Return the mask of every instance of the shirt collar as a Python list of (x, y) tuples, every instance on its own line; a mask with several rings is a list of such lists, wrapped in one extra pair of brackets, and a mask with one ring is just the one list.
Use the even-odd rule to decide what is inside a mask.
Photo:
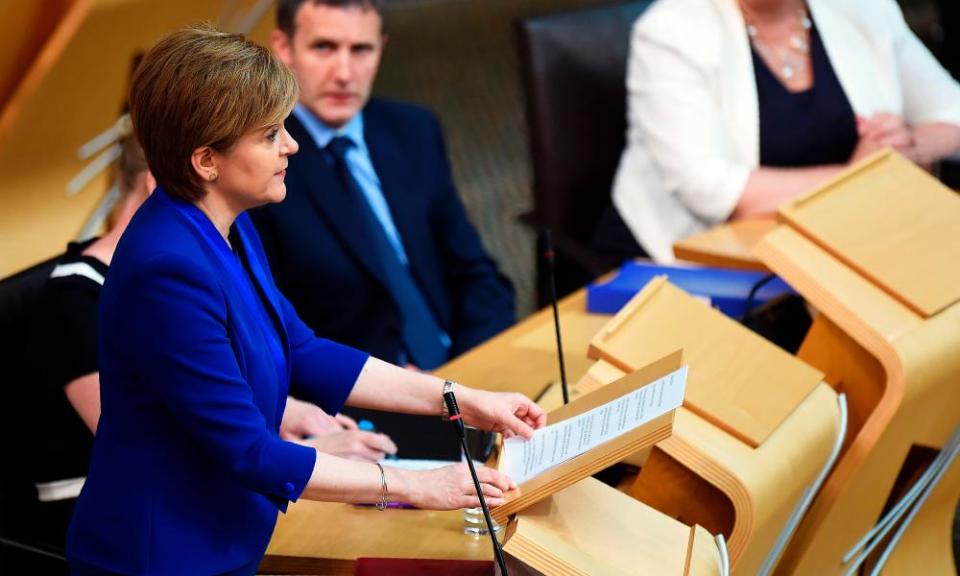
[(339, 129), (335, 129), (325, 124), (303, 105), (298, 102), (291, 113), (299, 120), (318, 148), (324, 149), (335, 136), (344, 136), (350, 139), (358, 149), (365, 151), (366, 147), (363, 135), (364, 127), (362, 111), (353, 117), (349, 122)]

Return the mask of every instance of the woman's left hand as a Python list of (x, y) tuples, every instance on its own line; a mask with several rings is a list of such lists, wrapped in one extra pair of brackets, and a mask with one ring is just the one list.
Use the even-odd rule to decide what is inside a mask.
[(857, 117), (857, 126), (859, 137), (863, 140), (873, 141), (879, 148), (890, 147), (905, 155), (909, 156), (915, 145), (914, 135), (910, 127), (902, 117), (887, 113), (879, 113), (869, 117)]
[(483, 391), (462, 386), (456, 391), (459, 404), (465, 423), (480, 429), (502, 433), (507, 438), (518, 435), (528, 438), (532, 437), (535, 429), (545, 427), (547, 419), (546, 412), (526, 396), (516, 393), (502, 393)]
[(288, 396), (286, 406), (282, 418), (279, 433), (281, 440), (293, 441), (308, 437), (318, 436), (340, 432), (347, 426), (328, 414), (316, 405)]

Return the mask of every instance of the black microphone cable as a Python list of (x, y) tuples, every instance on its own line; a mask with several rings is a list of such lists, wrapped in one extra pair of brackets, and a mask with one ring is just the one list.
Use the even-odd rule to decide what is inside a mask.
[(449, 391), (443, 394), (443, 398), (448, 410), (449, 418), (458, 434), (464, 456), (466, 460), (484, 516), (489, 534), (491, 538), (497, 563), (503, 576), (508, 576), (507, 570), (501, 547), (496, 534), (491, 516), (483, 495), (481, 485), (466, 443), (465, 429), (456, 398), (453, 391)]
[(553, 246), (551, 230), (547, 227), (544, 231), (544, 240), (545, 246), (544, 257), (548, 265), (548, 277), (554, 321), (557, 345), (561, 382), (562, 395), (564, 405), (569, 404), (569, 394), (563, 352), (558, 307), (555, 272), (555, 254)]

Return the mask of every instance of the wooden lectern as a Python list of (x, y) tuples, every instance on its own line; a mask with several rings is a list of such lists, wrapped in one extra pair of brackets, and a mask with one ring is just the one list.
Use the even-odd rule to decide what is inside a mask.
[[(504, 551), (512, 558), (513, 574), (534, 575), (561, 575), (624, 576), (637, 573), (666, 574), (720, 574), (725, 570), (722, 555), (707, 531), (698, 526), (689, 527), (588, 476), (669, 436), (675, 412), (671, 410), (632, 430), (520, 484), (519, 488), (506, 494), (506, 503), (492, 512), (501, 525), (509, 521), (504, 538)], [(681, 367), (681, 353), (676, 351), (550, 412), (548, 421), (555, 424), (598, 407), (672, 373)]]
[(673, 436), (657, 445), (644, 463), (631, 494), (654, 508), (689, 525), (700, 524), (713, 533), (724, 533), (729, 540), (731, 566), (739, 574), (756, 574), (770, 569), (791, 532), (792, 520), (802, 512), (803, 501), (839, 446), (840, 410), (836, 393), (822, 381), (822, 374), (661, 278), (652, 281), (592, 340), (589, 355), (598, 361), (578, 386), (590, 390), (661, 356), (665, 351), (682, 346), (689, 373), (685, 403), (676, 413)]
[[(504, 494), (505, 504), (491, 511), (493, 518), (501, 524), (505, 523), (510, 515), (523, 510), (559, 491), (622, 460), (631, 454), (648, 448), (671, 435), (675, 411), (671, 409), (647, 422), (612, 439), (580, 455), (565, 461), (526, 481), (519, 484), (518, 488)], [(591, 411), (641, 389), (649, 389), (650, 384), (680, 369), (682, 353), (678, 350), (636, 370), (611, 383), (548, 413), (548, 425), (554, 425)]]
[(723, 560), (713, 537), (700, 526), (689, 527), (592, 478), (586, 478), (527, 509), (506, 527), (504, 550), (510, 560), (512, 575), (626, 576), (635, 574), (690, 575), (722, 575)]
[[(844, 574), (858, 561), (856, 544), (889, 510), (896, 510), (899, 502), (948, 442), (960, 420), (960, 197), (907, 160), (889, 151), (867, 159), (827, 184), (780, 209), (781, 226), (767, 236), (756, 249), (763, 262), (792, 285), (820, 312), (798, 355), (825, 373), (827, 381), (850, 399), (850, 427), (844, 451), (782, 559), (780, 574)], [(960, 464), (947, 468), (911, 521), (894, 539), (892, 547), (882, 540), (865, 564), (876, 568), (878, 553), (888, 549), (883, 574), (955, 574), (949, 533), (960, 490)]]

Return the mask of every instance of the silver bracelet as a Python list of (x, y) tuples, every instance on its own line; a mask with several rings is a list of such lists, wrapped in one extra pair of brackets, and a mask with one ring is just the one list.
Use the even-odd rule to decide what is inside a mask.
[(379, 462), (375, 462), (380, 472), (382, 487), (382, 493), (379, 501), (376, 505), (376, 509), (380, 511), (384, 511), (387, 507), (388, 499), (388, 490), (386, 481), (385, 472), (383, 466)]

